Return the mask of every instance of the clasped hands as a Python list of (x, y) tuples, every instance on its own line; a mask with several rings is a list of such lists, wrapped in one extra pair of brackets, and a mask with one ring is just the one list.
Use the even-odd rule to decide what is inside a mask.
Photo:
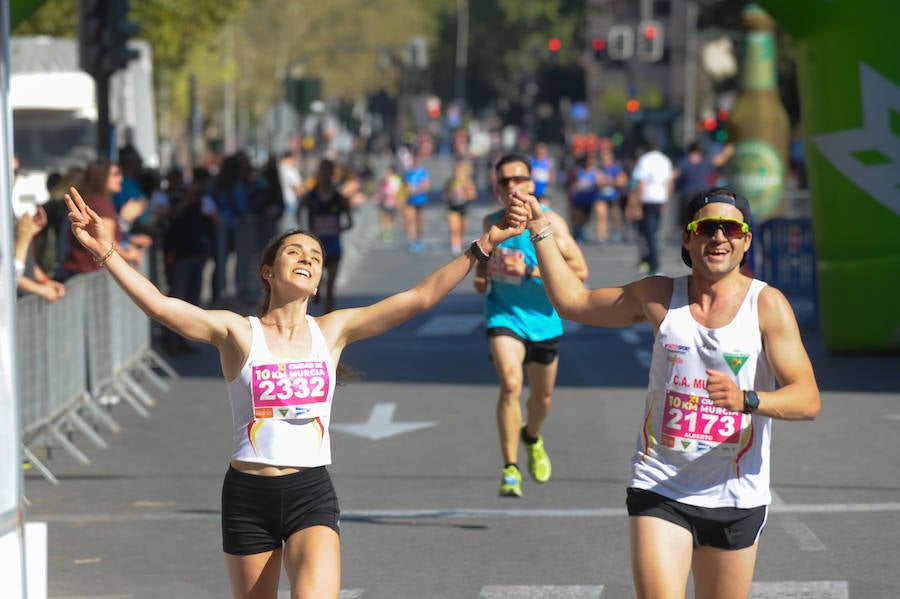
[(543, 209), (540, 203), (535, 196), (519, 189), (513, 189), (509, 192), (506, 212), (508, 221), (511, 214), (525, 224), (532, 235), (537, 234), (544, 230), (550, 226), (550, 222)]

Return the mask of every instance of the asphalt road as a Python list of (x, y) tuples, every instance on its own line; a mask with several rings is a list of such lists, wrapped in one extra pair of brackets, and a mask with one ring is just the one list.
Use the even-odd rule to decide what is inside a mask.
[[(540, 486), (526, 477), (523, 499), (497, 498), (501, 463), (494, 414), (497, 390), (481, 323), (481, 298), (472, 291), (470, 278), (435, 308), (380, 337), (349, 347), (343, 358), (363, 375), (339, 389), (334, 400), (332, 473), (342, 506), (343, 598), (613, 599), (634, 597), (629, 566), (625, 487), (642, 409), (651, 341), (650, 328), (600, 329), (569, 324), (563, 344), (558, 388), (544, 434), (553, 463), (553, 480)], [(110, 411), (124, 430), (116, 436), (104, 433), (111, 447), (100, 450), (76, 435), (72, 439), (93, 461), (85, 467), (54, 450), (50, 464), (61, 483), (53, 487), (32, 469), (26, 474), (27, 520), (49, 523), (49, 597), (56, 599), (204, 598), (229, 596), (219, 534), (219, 492), (230, 449), (230, 413), (214, 350), (206, 349), (170, 360), (180, 374), (166, 394), (147, 386), (158, 401), (146, 420), (122, 402)], [(836, 356), (828, 353), (814, 324), (802, 328), (822, 391), (824, 406), (819, 420), (802, 423), (776, 422), (773, 435), (773, 486), (778, 498), (763, 534), (755, 576), (753, 598), (895, 599), (900, 596), (900, 523), (900, 367), (896, 356)], [(361, 305), (412, 285), (450, 257), (443, 211), (437, 206), (427, 209), (427, 252), (411, 255), (402, 242), (381, 243), (371, 210), (348, 235), (348, 260), (340, 283), (339, 307)], [(589, 286), (623, 283), (635, 278), (636, 249), (630, 245), (588, 246), (584, 249), (592, 271)], [(665, 247), (664, 270), (671, 275), (685, 272), (674, 246)], [(487, 203), (475, 208), (467, 236), (474, 239)]]

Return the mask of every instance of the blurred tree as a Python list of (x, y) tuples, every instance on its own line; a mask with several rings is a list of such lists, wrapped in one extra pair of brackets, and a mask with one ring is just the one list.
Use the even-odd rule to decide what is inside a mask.
[[(522, 100), (525, 86), (536, 81), (540, 65), (553, 61), (564, 65), (574, 63), (583, 49), (584, 27), (584, 0), (532, 0), (525, 2), (518, 0), (469, 0), (470, 22), (467, 77), (468, 103), (475, 109), (501, 102), (516, 104)], [(438, 40), (432, 72), (434, 89), (443, 97), (452, 98), (453, 69), (455, 61), (456, 11), (456, 0), (440, 0), (435, 2), (436, 18), (438, 25)], [(550, 38), (558, 38), (562, 43), (560, 51), (552, 54), (546, 45)]]
[[(78, 32), (78, 22), (79, 2), (71, 0), (47, 0), (43, 4), (12, 28), (12, 35), (48, 35), (58, 37), (76, 37)], [(40, 3), (31, 1), (30, 10)]]
[[(412, 37), (416, 35), (433, 36), (434, 21), (429, 10), (414, 0), (295, 0), (288, 2), (277, 0), (256, 0), (227, 28), (191, 57), (189, 70), (197, 75), (201, 104), (211, 126), (219, 130), (226, 102), (226, 85), (233, 89), (241, 120), (254, 124), (271, 108), (273, 103), (285, 97), (284, 81), (286, 76), (321, 78), (323, 99), (355, 101), (380, 90), (393, 94), (404, 71), (397, 66)], [(182, 92), (175, 92), (174, 99), (186, 97)]]
[[(132, 20), (142, 27), (140, 37), (152, 43), (158, 96), (163, 112), (159, 121), (177, 129), (184, 125), (191, 110), (189, 88), (191, 75), (196, 77), (201, 109), (209, 126), (220, 128), (227, 89), (232, 91), (242, 120), (255, 121), (277, 100), (283, 98), (285, 76), (321, 77), (324, 98), (354, 101), (380, 91), (394, 95), (402, 78), (408, 79), (414, 74), (397, 65), (413, 35), (423, 35), (429, 42), (430, 64), (423, 87), (446, 99), (452, 98), (456, 47), (457, 0), (328, 0), (253, 0), (132, 0)], [(470, 20), (467, 86), (470, 104), (476, 107), (503, 102), (516, 105), (536, 80), (540, 65), (551, 60), (545, 43), (552, 36), (562, 40), (562, 48), (555, 60), (562, 64), (573, 64), (582, 51), (584, 0), (469, 0)], [(18, 34), (35, 33), (73, 37), (77, 31), (77, 0), (48, 0), (44, 6), (14, 31)]]

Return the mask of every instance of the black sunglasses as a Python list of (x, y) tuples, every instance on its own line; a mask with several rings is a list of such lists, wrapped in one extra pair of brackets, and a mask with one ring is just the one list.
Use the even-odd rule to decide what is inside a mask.
[(517, 175), (519, 176), (500, 177), (496, 180), (500, 186), (507, 186), (511, 184), (517, 185), (531, 180), (531, 177), (527, 176)]

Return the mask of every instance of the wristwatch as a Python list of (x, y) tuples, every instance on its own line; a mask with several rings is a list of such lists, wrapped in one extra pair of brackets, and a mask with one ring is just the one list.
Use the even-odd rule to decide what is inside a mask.
[(485, 253), (482, 249), (477, 239), (471, 243), (470, 247), (470, 251), (473, 256), (479, 263), (484, 264), (490, 261), (490, 254)]
[(757, 411), (760, 402), (758, 394), (752, 390), (743, 391), (743, 413), (750, 414)]
[(535, 267), (534, 265), (526, 265), (524, 275), (524, 279), (529, 280), (532, 278)]

